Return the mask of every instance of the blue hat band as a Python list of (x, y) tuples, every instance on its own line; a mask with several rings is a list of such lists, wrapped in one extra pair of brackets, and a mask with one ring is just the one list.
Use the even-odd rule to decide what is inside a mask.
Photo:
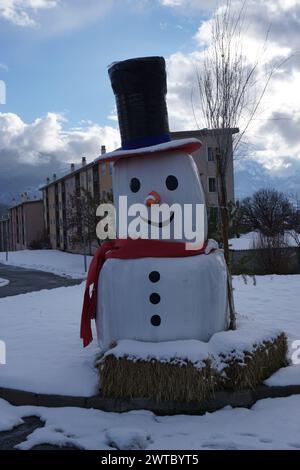
[(122, 149), (125, 150), (132, 150), (145, 147), (148, 147), (160, 144), (171, 141), (170, 135), (171, 134), (167, 133), (166, 134), (162, 134), (157, 136), (149, 136), (137, 139), (130, 140), (123, 142), (122, 143)]

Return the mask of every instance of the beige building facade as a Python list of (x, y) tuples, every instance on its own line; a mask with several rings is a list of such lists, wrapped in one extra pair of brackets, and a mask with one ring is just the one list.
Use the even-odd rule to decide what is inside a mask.
[(16, 204), (9, 208), (9, 234), (10, 250), (14, 251), (26, 249), (30, 249), (32, 242), (38, 242), (43, 237), (44, 231), (43, 201), (34, 199), (32, 200), (28, 199), (25, 193), (25, 195), (20, 203)]
[[(172, 139), (184, 139), (192, 137), (197, 138), (202, 142), (202, 147), (193, 154), (193, 157), (197, 166), (206, 198), (206, 202), (208, 209), (212, 207), (218, 207), (217, 171), (216, 164), (216, 154), (219, 150), (219, 142), (222, 141), (222, 135), (225, 131), (203, 129), (201, 130), (175, 132), (171, 133)], [(226, 130), (229, 134), (229, 138), (225, 140), (229, 147), (228, 155), (229, 153), (226, 178), (227, 196), (228, 202), (234, 202), (234, 174), (232, 148), (232, 134), (237, 133), (239, 129), (235, 128)]]
[[(85, 250), (81, 243), (74, 241), (76, 230), (85, 230), (85, 228), (80, 226), (80, 215), (78, 215), (78, 227), (74, 228), (70, 226), (70, 214), (75, 210), (83, 210), (85, 206), (81, 209), (81, 203), (88, 192), (95, 202), (99, 203), (103, 200), (110, 199), (112, 195), (112, 182), (111, 165), (105, 164), (86, 163), (86, 158), (82, 156), (82, 161), (80, 166), (71, 163), (69, 173), (59, 178), (54, 174), (51, 180), (47, 177), (47, 184), (41, 188), (43, 193), (44, 215), (44, 221), (50, 244), (53, 249), (63, 250), (78, 253), (80, 253)], [(97, 240), (88, 242), (87, 251), (93, 253), (98, 246)], [(102, 155), (106, 151), (105, 146), (102, 146), (101, 151)]]

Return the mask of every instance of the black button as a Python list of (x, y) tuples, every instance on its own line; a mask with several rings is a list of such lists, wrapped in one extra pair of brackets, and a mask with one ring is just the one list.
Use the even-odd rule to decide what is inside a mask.
[(157, 293), (152, 293), (149, 298), (150, 302), (153, 304), (158, 304), (160, 301), (160, 295)]
[(149, 275), (149, 280), (154, 283), (158, 282), (160, 279), (160, 273), (157, 271), (152, 271)]
[(140, 190), (141, 184), (139, 179), (137, 178), (132, 178), (130, 182), (130, 188), (132, 192), (136, 193)]
[(176, 190), (178, 186), (178, 182), (177, 178), (173, 175), (169, 175), (166, 179), (166, 184), (167, 188), (171, 191)]
[(159, 326), (161, 322), (161, 317), (158, 315), (153, 315), (151, 318), (151, 324), (154, 326)]

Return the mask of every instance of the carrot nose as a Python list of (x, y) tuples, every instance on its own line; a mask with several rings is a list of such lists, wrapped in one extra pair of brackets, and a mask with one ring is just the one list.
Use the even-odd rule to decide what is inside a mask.
[(161, 200), (161, 198), (159, 194), (155, 191), (151, 191), (148, 195), (145, 200), (145, 205), (148, 207), (150, 207), (155, 204), (159, 204)]

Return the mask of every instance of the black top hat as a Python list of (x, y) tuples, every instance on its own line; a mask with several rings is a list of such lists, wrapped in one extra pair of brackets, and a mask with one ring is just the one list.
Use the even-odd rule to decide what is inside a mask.
[(200, 148), (202, 144), (198, 139), (192, 138), (171, 140), (169, 128), (166, 101), (166, 95), (167, 91), (165, 61), (163, 57), (146, 57), (126, 60), (112, 64), (109, 68), (109, 74), (113, 90), (116, 98), (117, 110), (122, 143), (122, 147), (112, 152), (101, 155), (95, 161), (103, 162), (107, 161), (114, 162), (125, 158), (158, 154), (166, 155), (173, 151), (179, 151), (190, 154)]
[(116, 101), (122, 145), (122, 150), (131, 150), (155, 145), (170, 141), (170, 137), (166, 99), (167, 87), (165, 61), (163, 57), (145, 57), (141, 58), (135, 58), (112, 64), (109, 69), (109, 74)]

